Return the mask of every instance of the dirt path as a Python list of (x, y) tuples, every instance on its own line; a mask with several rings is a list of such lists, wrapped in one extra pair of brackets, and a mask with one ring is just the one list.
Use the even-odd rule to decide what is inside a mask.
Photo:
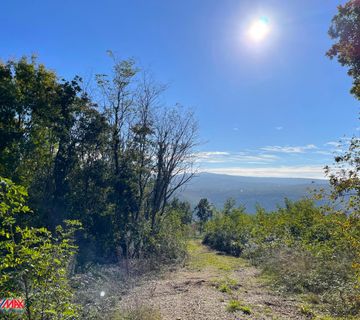
[[(160, 278), (155, 280), (147, 281), (131, 290), (121, 301), (119, 307), (123, 310), (133, 310), (142, 306), (158, 311), (162, 320), (187, 320), (274, 319), (307, 319), (299, 310), (299, 302), (293, 298), (281, 296), (270, 289), (260, 276), (259, 271), (241, 259), (222, 255), (208, 249), (197, 241), (189, 243), (190, 257), (186, 267), (176, 271), (167, 273)], [(160, 319), (155, 316), (153, 318), (149, 315), (148, 319)]]

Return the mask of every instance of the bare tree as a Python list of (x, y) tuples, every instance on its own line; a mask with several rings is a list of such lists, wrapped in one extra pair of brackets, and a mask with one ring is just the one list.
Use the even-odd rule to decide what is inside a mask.
[(133, 129), (134, 135), (134, 149), (136, 153), (136, 174), (138, 189), (138, 205), (139, 209), (135, 218), (136, 222), (142, 216), (148, 219), (147, 201), (146, 201), (151, 191), (150, 187), (151, 183), (154, 154), (154, 135), (155, 115), (156, 111), (160, 109), (160, 97), (166, 87), (158, 84), (154, 81), (149, 73), (143, 72), (142, 77), (138, 86), (136, 95), (137, 121)]
[(163, 216), (167, 202), (173, 194), (194, 176), (194, 147), (198, 144), (197, 133), (198, 127), (192, 112), (185, 112), (181, 106), (178, 105), (173, 108), (165, 111), (158, 117), (155, 127), (155, 145), (156, 155), (154, 171), (154, 182), (151, 201), (151, 226), (153, 230), (155, 228), (157, 215)]

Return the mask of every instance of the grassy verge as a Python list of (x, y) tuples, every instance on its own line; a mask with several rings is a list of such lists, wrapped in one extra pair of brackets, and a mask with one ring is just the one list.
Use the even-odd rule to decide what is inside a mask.
[(238, 269), (249, 265), (248, 262), (243, 259), (227, 255), (222, 254), (208, 249), (201, 244), (201, 240), (190, 240), (187, 247), (188, 251), (188, 259), (186, 264), (188, 268), (195, 270), (199, 270), (210, 269), (217, 271), (228, 272), (234, 271)]

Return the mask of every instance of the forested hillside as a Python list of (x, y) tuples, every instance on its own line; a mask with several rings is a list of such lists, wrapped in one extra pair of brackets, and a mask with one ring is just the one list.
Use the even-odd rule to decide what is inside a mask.
[(188, 201), (194, 208), (201, 198), (207, 198), (216, 208), (221, 209), (225, 203), (227, 199), (231, 198), (235, 200), (237, 204), (245, 206), (248, 213), (256, 213), (256, 206), (259, 205), (269, 211), (274, 210), (279, 206), (283, 206), (285, 198), (295, 201), (307, 196), (311, 196), (311, 191), (317, 188), (328, 188), (328, 181), (316, 179), (282, 178), (270, 178), (248, 177), (214, 174), (204, 172), (196, 175), (177, 195), (180, 199)]

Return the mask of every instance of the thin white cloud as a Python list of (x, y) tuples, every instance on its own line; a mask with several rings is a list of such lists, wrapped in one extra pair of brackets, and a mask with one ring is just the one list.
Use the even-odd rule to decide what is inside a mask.
[(283, 166), (281, 167), (263, 167), (251, 168), (235, 167), (213, 168), (205, 168), (201, 170), (204, 172), (214, 173), (221, 174), (225, 174), (239, 176), (267, 177), (274, 177), (285, 178), (286, 177), (297, 178), (324, 179), (325, 177), (322, 166)]
[[(268, 177), (283, 177), (306, 178), (325, 178), (323, 171), (323, 166), (331, 162), (334, 154), (342, 153), (345, 146), (349, 144), (350, 138), (342, 138), (341, 141), (329, 141), (325, 143), (320, 148), (314, 144), (310, 144), (299, 146), (293, 146), (289, 145), (283, 146), (277, 145), (264, 147), (256, 149), (247, 149), (243, 152), (212, 151), (204, 152), (200, 152), (195, 155), (202, 171), (224, 174), (243, 176)], [(298, 154), (299, 156), (293, 158), (292, 154)], [(280, 131), (280, 126), (275, 128)]]
[(241, 163), (254, 163), (254, 162), (263, 164), (273, 162), (279, 159), (277, 156), (269, 154), (251, 154), (244, 152), (234, 152), (234, 153), (219, 151), (211, 151), (207, 152), (200, 152), (195, 154), (196, 160), (198, 163), (234, 163), (238, 162)]
[(327, 146), (336, 147), (338, 147), (340, 146), (340, 142), (332, 141), (330, 141), (324, 144)]
[(199, 152), (194, 155), (196, 159), (196, 162), (209, 163), (222, 163), (226, 162), (225, 159), (227, 159), (230, 155), (230, 153), (229, 152), (217, 151), (210, 151), (206, 152)]
[(196, 154), (196, 156), (205, 158), (215, 156), (226, 156), (231, 154), (229, 152), (217, 151), (210, 151), (208, 152), (200, 152)]
[(317, 154), (324, 155), (330, 155), (328, 156), (334, 155), (334, 152), (330, 151), (323, 150), (319, 150), (314, 152)]
[(273, 152), (284, 153), (304, 153), (307, 151), (317, 149), (317, 147), (313, 144), (307, 144), (309, 145), (301, 146), (268, 146), (261, 148), (261, 150)]
[(280, 131), (284, 129), (282, 126), (278, 126), (274, 128), (277, 130)]

